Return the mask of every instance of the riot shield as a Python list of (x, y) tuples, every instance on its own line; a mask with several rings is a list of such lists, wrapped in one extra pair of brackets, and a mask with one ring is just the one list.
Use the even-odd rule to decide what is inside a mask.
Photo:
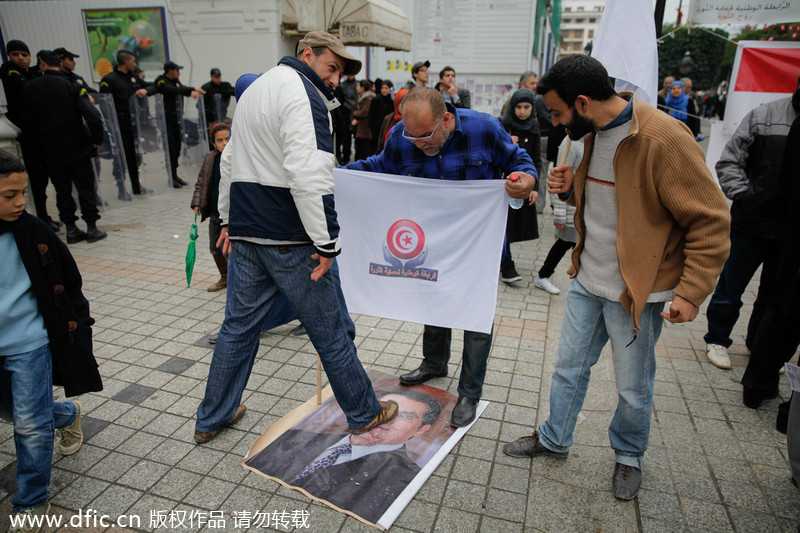
[(177, 109), (182, 138), (182, 158), (181, 162), (183, 169), (181, 173), (190, 182), (198, 175), (205, 156), (209, 151), (208, 130), (206, 122), (203, 95), (199, 95), (196, 100), (185, 97), (178, 97)]
[(217, 122), (227, 122), (229, 123), (234, 111), (236, 104), (235, 98), (229, 96), (226, 97), (218, 93), (212, 96), (213, 100), (213, 106), (215, 110), (215, 114), (217, 118)]
[(97, 93), (92, 95), (96, 107), (102, 115), (104, 130), (104, 143), (97, 148), (97, 155), (91, 160), (95, 176), (98, 208), (102, 211), (128, 204), (133, 197), (127, 169), (121, 134), (114, 105), (113, 96), (107, 93)]
[(142, 186), (156, 193), (163, 192), (171, 186), (170, 163), (163, 95), (157, 94), (146, 98), (140, 98), (135, 95), (131, 97), (130, 104), (133, 126), (136, 142), (136, 150), (139, 166), (139, 175)]

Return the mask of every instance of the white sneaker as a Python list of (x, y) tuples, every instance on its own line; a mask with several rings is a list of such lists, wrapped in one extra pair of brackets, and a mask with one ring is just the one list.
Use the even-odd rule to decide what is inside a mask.
[(541, 278), (537, 276), (534, 279), (534, 283), (535, 287), (542, 289), (551, 294), (556, 295), (561, 293), (560, 289), (553, 284), (550, 280), (550, 278)]
[(731, 364), (728, 354), (727, 349), (723, 346), (715, 344), (707, 344), (707, 357), (710, 363), (715, 366), (722, 369), (731, 369)]

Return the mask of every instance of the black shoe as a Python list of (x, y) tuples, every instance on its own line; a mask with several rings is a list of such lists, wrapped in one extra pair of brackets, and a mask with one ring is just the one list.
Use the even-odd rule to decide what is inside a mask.
[(295, 336), (303, 336), (307, 335), (307, 332), (305, 328), (301, 323), (292, 333)]
[(67, 227), (67, 243), (72, 244), (83, 241), (87, 239), (87, 233), (81, 230), (77, 226)]
[(538, 431), (534, 431), (532, 435), (520, 438), (503, 446), (503, 450), (506, 455), (517, 457), (534, 457), (540, 455), (545, 455), (558, 458), (566, 458), (570, 452), (556, 452), (549, 449), (542, 445), (539, 440)]
[(641, 469), (620, 463), (616, 463), (614, 473), (612, 479), (612, 487), (615, 498), (622, 500), (632, 500), (637, 496), (641, 483)]
[(216, 344), (217, 341), (219, 336), (219, 331), (209, 336), (208, 341), (209, 344)]
[(136, 196), (142, 195), (153, 194), (153, 190), (145, 187), (140, 187), (139, 191), (134, 190), (134, 195), (138, 195)]
[(410, 386), (422, 384), (431, 379), (439, 377), (445, 377), (448, 372), (438, 373), (430, 373), (423, 370), (420, 367), (410, 372), (402, 375), (399, 378), (400, 383), (404, 385)]
[(118, 200), (125, 201), (132, 201), (132, 197), (125, 189), (121, 188), (118, 191)]
[(50, 218), (44, 221), (46, 222), (49, 227), (56, 233), (60, 231), (61, 227), (61, 223)]
[(501, 279), (504, 283), (509, 284), (513, 282), (520, 281), (522, 278), (516, 270), (513, 262), (505, 264), (501, 264)]
[(459, 395), (458, 400), (452, 412), (450, 425), (457, 428), (464, 427), (473, 422), (476, 416), (476, 409), (479, 399), (477, 398), (470, 398)]
[(751, 389), (743, 388), (743, 402), (745, 406), (756, 410), (764, 401), (776, 398), (779, 394), (779, 390), (777, 388), (772, 391), (767, 392), (757, 389)]
[(107, 238), (107, 233), (99, 229), (96, 226), (88, 228), (88, 230), (85, 234), (85, 240), (90, 243), (96, 242), (103, 239)]
[(189, 183), (182, 179), (178, 177), (174, 177), (176, 178), (173, 178), (173, 182), (180, 184), (180, 186), (188, 186), (189, 184)]
[(174, 188), (179, 189), (183, 187), (183, 186), (180, 182), (173, 180), (171, 187)]

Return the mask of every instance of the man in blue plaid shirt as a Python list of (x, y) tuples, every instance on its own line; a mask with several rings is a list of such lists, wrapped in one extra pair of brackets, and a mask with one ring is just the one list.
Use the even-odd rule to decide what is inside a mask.
[[(404, 98), (402, 104), (403, 120), (393, 127), (382, 152), (367, 159), (348, 164), (345, 168), (381, 173), (450, 180), (500, 179), (513, 172), (519, 173), (520, 179), (516, 184), (506, 180), (506, 190), (510, 197), (527, 199), (536, 184), (537, 177), (535, 166), (527, 153), (512, 141), (497, 119), (489, 115), (466, 109), (457, 109), (446, 102), (436, 89), (421, 87), (412, 90)], [(465, 331), (462, 368), (458, 387), (459, 399), (452, 413), (451, 426), (464, 427), (474, 420), (478, 401), (481, 395), (492, 338), (491, 334)], [(418, 368), (400, 377), (400, 382), (406, 385), (418, 385), (433, 378), (447, 376), (447, 364), (450, 357), (451, 329), (426, 324), (423, 337), (423, 361)]]

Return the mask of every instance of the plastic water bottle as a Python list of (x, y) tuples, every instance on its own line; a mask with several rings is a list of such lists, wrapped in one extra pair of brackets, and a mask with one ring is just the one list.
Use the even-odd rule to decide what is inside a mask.
[[(509, 201), (508, 199), (509, 206), (513, 209), (519, 209), (523, 206), (524, 202), (524, 198), (514, 198), (509, 196)], [(515, 183), (519, 181), (519, 175), (516, 173), (512, 173), (508, 178), (511, 182)]]

